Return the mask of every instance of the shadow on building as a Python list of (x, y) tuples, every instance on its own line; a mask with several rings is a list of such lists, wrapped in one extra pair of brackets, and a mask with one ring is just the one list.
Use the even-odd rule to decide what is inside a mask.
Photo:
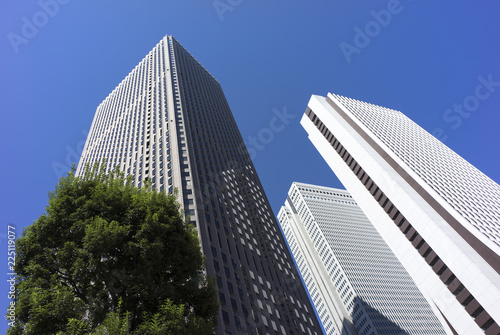
[[(359, 304), (364, 307), (365, 312), (365, 316), (360, 316), (357, 320), (353, 320), (354, 322), (354, 328), (365, 331), (365, 325), (370, 322), (375, 329), (375, 334), (384, 335), (408, 335), (410, 334), (395, 323), (389, 319), (366, 301), (359, 297), (355, 297), (354, 300), (355, 305)], [(345, 331), (343, 329), (342, 334), (351, 334), (346, 328)], [(366, 334), (370, 334), (371, 332), (367, 330)], [(362, 334), (359, 330), (357, 334)], [(364, 317), (366, 316), (366, 322)]]

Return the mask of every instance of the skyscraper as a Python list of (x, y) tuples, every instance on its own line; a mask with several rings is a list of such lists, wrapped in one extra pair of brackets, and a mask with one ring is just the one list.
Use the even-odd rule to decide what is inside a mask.
[(98, 107), (77, 170), (78, 175), (86, 165), (106, 160), (108, 171), (118, 166), (140, 186), (148, 179), (157, 190), (167, 192), (178, 190), (178, 199), (191, 221), (197, 228), (208, 274), (216, 278), (221, 305), (217, 334), (318, 334), (321, 329), (255, 170), (219, 83), (172, 36), (165, 36)]
[(470, 164), (400, 112), (329, 93), (328, 97), (312, 96), (301, 122), (312, 142), (408, 271), (421, 290), (429, 295), (446, 319), (459, 334), (500, 334), (500, 186)]
[(404, 268), (348, 192), (344, 190), (294, 182), (290, 188), (285, 204), (280, 210), (278, 218), (308, 290), (327, 334), (426, 334), (433, 335), (442, 334), (451, 333), (437, 309), (433, 309)]

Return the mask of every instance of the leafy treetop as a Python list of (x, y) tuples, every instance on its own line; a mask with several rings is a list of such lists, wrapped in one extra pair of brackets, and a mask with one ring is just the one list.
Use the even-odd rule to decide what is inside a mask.
[[(203, 274), (203, 259), (196, 231), (185, 222), (174, 196), (152, 190), (150, 186), (137, 188), (117, 170), (106, 175), (103, 165), (87, 168), (83, 176), (74, 176), (74, 168), (67, 176), (61, 179), (53, 192), (49, 193), (49, 204), (44, 214), (28, 227), (17, 241), (17, 256), (16, 269), (18, 276), (16, 302), (16, 320), (14, 326), (10, 328), (8, 334), (100, 334), (108, 328), (117, 327), (127, 334), (160, 334), (183, 332), (190, 328), (189, 333), (213, 333), (218, 311), (217, 297), (212, 284)], [(159, 333), (155, 331), (160, 325), (165, 326)], [(168, 331), (165, 324), (175, 327)]]

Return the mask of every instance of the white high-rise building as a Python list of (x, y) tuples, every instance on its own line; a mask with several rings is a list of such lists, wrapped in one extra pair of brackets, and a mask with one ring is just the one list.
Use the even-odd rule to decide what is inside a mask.
[(341, 334), (351, 335), (358, 334), (419, 334), (423, 335), (452, 334), (438, 310), (433, 309), (399, 261), (347, 191), (343, 190), (294, 182), (291, 187), (285, 203), (278, 215), (278, 219), (325, 330), (328, 335)]
[(500, 186), (400, 112), (333, 94), (326, 97), (312, 96), (301, 122), (314, 145), (405, 267), (421, 290), (429, 296), (455, 331), (460, 334), (500, 335)]
[(158, 191), (171, 192), (177, 189), (178, 200), (198, 232), (208, 274), (215, 278), (221, 307), (218, 320), (217, 334), (317, 334), (322, 332), (292, 259), (234, 119), (219, 82), (173, 37), (165, 36), (98, 107), (76, 173), (81, 174), (86, 165), (106, 161), (108, 171), (118, 166), (140, 186), (148, 179)]

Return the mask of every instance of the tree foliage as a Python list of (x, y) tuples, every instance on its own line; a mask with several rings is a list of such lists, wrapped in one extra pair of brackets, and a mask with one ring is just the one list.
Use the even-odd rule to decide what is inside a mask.
[(191, 329), (192, 333), (213, 333), (218, 309), (217, 297), (213, 286), (203, 274), (203, 260), (196, 231), (186, 224), (174, 196), (152, 190), (148, 186), (138, 189), (118, 171), (105, 175), (103, 167), (94, 166), (81, 177), (74, 176), (74, 170), (60, 180), (54, 191), (49, 194), (49, 204), (44, 214), (28, 227), (17, 241), (17, 256), (16, 269), (19, 279), (16, 298), (16, 324), (9, 329), (9, 334), (105, 334), (109, 328), (121, 329), (124, 333), (156, 334), (153, 326), (160, 323), (165, 324), (171, 319), (183, 326), (182, 330)]

